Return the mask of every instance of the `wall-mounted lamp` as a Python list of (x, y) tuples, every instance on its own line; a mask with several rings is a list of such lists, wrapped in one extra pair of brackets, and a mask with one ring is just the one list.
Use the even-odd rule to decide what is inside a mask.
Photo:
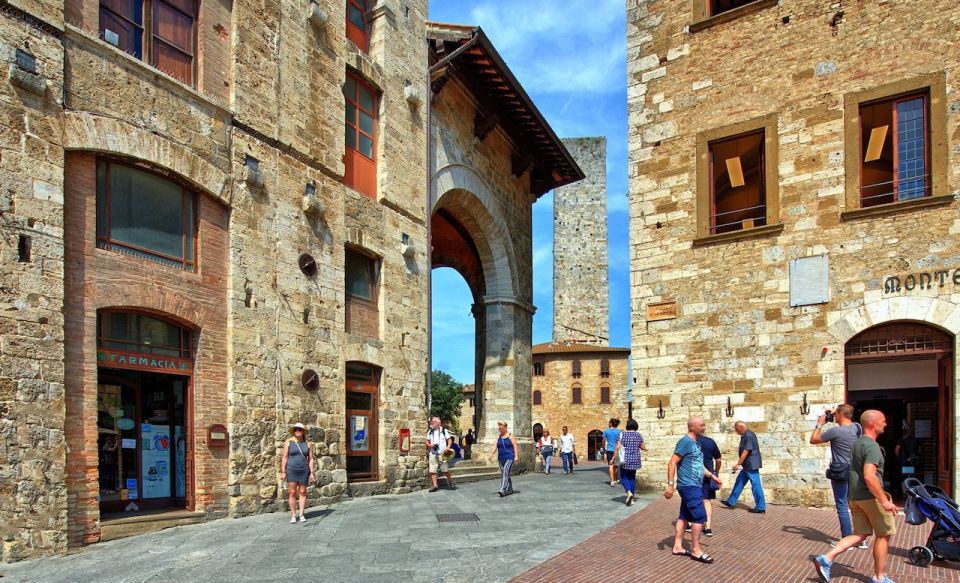
[(419, 92), (415, 86), (408, 80), (405, 84), (404, 91), (404, 96), (410, 106), (414, 108), (419, 107), (421, 100)]
[(264, 179), (259, 168), (259, 160), (248, 154), (245, 157), (245, 182), (254, 186), (262, 187), (264, 183)]
[(810, 407), (807, 400), (807, 394), (804, 392), (802, 404), (800, 408), (801, 414), (805, 416), (810, 413)]
[(308, 6), (307, 15), (308, 20), (312, 26), (319, 29), (324, 27), (329, 22), (329, 15), (315, 2), (310, 2)]
[(316, 192), (316, 186), (312, 183), (307, 183), (305, 186), (305, 190), (302, 202), (302, 211), (309, 216), (318, 217), (324, 214), (325, 208), (323, 201), (318, 198)]
[(734, 409), (732, 405), (731, 399), (728, 395), (727, 400), (727, 404), (725, 410), (725, 416), (729, 418), (733, 417), (734, 415)]
[(657, 418), (661, 420), (665, 418), (665, 411), (662, 406), (662, 400), (660, 400), (658, 409), (657, 414)]
[(401, 247), (401, 254), (407, 259), (412, 259), (415, 255), (416, 251), (414, 246), (411, 240), (409, 234), (402, 234)]

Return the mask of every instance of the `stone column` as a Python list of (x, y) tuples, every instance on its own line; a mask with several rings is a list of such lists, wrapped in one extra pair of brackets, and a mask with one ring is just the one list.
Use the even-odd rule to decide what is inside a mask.
[(483, 451), (489, 451), (498, 436), (497, 421), (505, 421), (520, 445), (520, 470), (531, 468), (535, 455), (535, 449), (532, 439), (531, 385), (532, 375), (531, 343), (533, 306), (521, 298), (488, 296), (483, 299), (484, 344), (482, 382), (477, 384), (477, 402), (479, 410), (478, 443)]

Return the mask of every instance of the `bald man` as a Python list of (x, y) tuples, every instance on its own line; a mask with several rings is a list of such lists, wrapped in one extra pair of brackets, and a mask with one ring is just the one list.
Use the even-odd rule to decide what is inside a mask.
[(749, 429), (743, 421), (736, 421), (735, 430), (741, 437), (739, 448), (739, 460), (732, 466), (732, 471), (742, 470), (737, 477), (729, 497), (721, 502), (727, 508), (734, 508), (747, 482), (750, 482), (755, 505), (749, 512), (759, 514), (765, 514), (765, 499), (759, 470), (762, 466), (762, 460), (758, 440), (754, 432)]
[(841, 539), (830, 553), (818, 556), (813, 559), (818, 576), (826, 583), (830, 583), (830, 571), (834, 560), (842, 553), (866, 540), (872, 534), (876, 536), (873, 548), (874, 570), (872, 583), (893, 583), (885, 574), (885, 566), (891, 536), (896, 532), (894, 517), (898, 511), (889, 494), (884, 492), (882, 483), (884, 464), (883, 453), (875, 440), (886, 428), (886, 420), (882, 411), (868, 410), (862, 414), (860, 421), (863, 432), (854, 444), (848, 477), (849, 487), (849, 501), (854, 534)]
[[(675, 489), (679, 491), (681, 500), (680, 514), (675, 526), (674, 555), (687, 556), (701, 563), (713, 563), (714, 559), (701, 550), (700, 537), (707, 518), (703, 497), (703, 477), (709, 478), (715, 481), (718, 486), (723, 486), (720, 478), (703, 465), (703, 454), (696, 439), (705, 433), (705, 422), (701, 416), (693, 416), (688, 419), (688, 432), (678, 442), (668, 464), (667, 475), (667, 488), (663, 496), (668, 499), (672, 498)], [(691, 525), (692, 547), (688, 552), (683, 546), (683, 536), (687, 525)]]

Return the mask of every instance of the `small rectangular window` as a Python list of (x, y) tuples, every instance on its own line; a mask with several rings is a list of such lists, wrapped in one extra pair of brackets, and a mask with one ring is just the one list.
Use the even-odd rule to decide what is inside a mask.
[(729, 11), (754, 2), (755, 0), (708, 0), (710, 7), (710, 16), (714, 16), (721, 13)]
[(764, 129), (709, 142), (711, 202), (710, 224), (711, 234), (730, 232), (765, 225), (767, 213), (764, 168)]
[(366, 52), (368, 49), (368, 27), (366, 19), (367, 5), (367, 0), (347, 0), (346, 5), (346, 36), (351, 41), (362, 51)]
[(578, 358), (572, 361), (572, 378), (581, 378), (582, 374), (581, 362)]
[(538, 406), (542, 404), (542, 395), (541, 391), (538, 390), (533, 392), (533, 405)]
[(195, 236), (196, 232), (195, 209), (196, 200), (195, 193), (172, 181), (147, 171), (120, 163), (99, 159), (97, 169), (97, 245), (101, 248), (124, 253), (191, 270), (195, 270)]
[(861, 177), (860, 192), (861, 208), (930, 196), (928, 100), (926, 94), (912, 94), (882, 101), (860, 105), (860, 139)]
[(345, 329), (348, 333), (371, 338), (379, 338), (378, 284), (379, 270), (379, 260), (349, 248), (345, 252), (345, 272), (344, 276), (345, 294)]
[(347, 72), (343, 90), (345, 101), (345, 146), (344, 162), (345, 166), (344, 181), (346, 185), (371, 198), (376, 198), (376, 181), (377, 177), (376, 154), (378, 96), (372, 87), (351, 72)]
[(540, 361), (536, 361), (533, 365), (534, 371), (534, 376), (544, 376), (544, 363)]
[(572, 404), (582, 404), (582, 387), (572, 387)]
[(360, 253), (348, 250), (346, 256), (345, 274), (346, 278), (346, 293), (352, 297), (373, 301), (375, 296), (375, 261), (369, 257)]
[(194, 54), (195, 50), (195, 35), (194, 26), (196, 18), (196, 10), (193, 0), (152, 0), (153, 35), (151, 47), (152, 63), (155, 67), (188, 85), (193, 85)]
[(600, 363), (600, 374), (601, 378), (609, 378), (610, 374), (610, 367), (608, 359), (602, 359)]
[(600, 387), (600, 404), (610, 404), (610, 387)]

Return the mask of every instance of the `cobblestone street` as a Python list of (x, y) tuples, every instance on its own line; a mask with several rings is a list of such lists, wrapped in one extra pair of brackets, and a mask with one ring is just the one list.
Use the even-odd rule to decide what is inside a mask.
[[(95, 545), (69, 556), (45, 558), (0, 566), (4, 582), (205, 582), (303, 581), (346, 582), (397, 581), (490, 582), (507, 580), (633, 514), (654, 496), (642, 497), (632, 509), (622, 505), (623, 489), (605, 486), (606, 466), (580, 466), (573, 476), (529, 474), (514, 479), (516, 495), (501, 499), (495, 494), (499, 482), (489, 481), (461, 485), (457, 491), (360, 498), (326, 508), (312, 508), (305, 524), (289, 525), (288, 515), (279, 513), (186, 526)], [(466, 522), (440, 522), (437, 515), (471, 513), (479, 520)]]

